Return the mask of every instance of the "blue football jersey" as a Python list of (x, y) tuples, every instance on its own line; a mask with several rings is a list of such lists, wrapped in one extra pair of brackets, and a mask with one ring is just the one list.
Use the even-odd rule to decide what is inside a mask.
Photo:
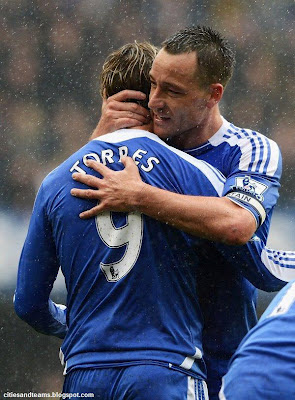
[(280, 150), (275, 142), (256, 132), (248, 129), (242, 129), (237, 127), (223, 119), (223, 124), (219, 130), (209, 139), (207, 143), (197, 148), (186, 151), (195, 157), (206, 161), (220, 170), (227, 178), (224, 189), (223, 195), (228, 197), (233, 201), (246, 208), (252, 213), (256, 221), (258, 227), (263, 224), (265, 233), (263, 238), (267, 238), (267, 229), (269, 226), (270, 214), (278, 198), (279, 180), (281, 175), (282, 165)]
[(223, 119), (223, 124), (217, 133), (209, 139), (207, 143), (197, 148), (186, 150), (188, 154), (206, 161), (220, 170), (226, 178), (223, 194), (242, 207), (246, 208), (256, 220), (257, 228), (255, 235), (247, 245), (239, 247), (227, 246), (209, 242), (197, 251), (203, 256), (197, 272), (200, 286), (200, 298), (204, 315), (204, 328), (203, 343), (208, 373), (208, 385), (211, 398), (218, 396), (221, 383), (221, 377), (226, 373), (229, 361), (242, 339), (257, 322), (256, 309), (257, 291), (251, 283), (263, 290), (273, 291), (280, 290), (286, 283), (295, 278), (295, 252), (275, 251), (266, 247), (267, 240), (272, 212), (278, 198), (279, 182), (282, 167), (280, 151), (275, 142), (256, 132), (246, 129), (239, 128)]
[[(126, 214), (105, 212), (95, 218), (83, 220), (78, 216), (81, 211), (91, 208), (95, 203), (91, 200), (82, 200), (71, 196), (70, 191), (73, 187), (86, 188), (72, 179), (72, 173), (76, 171), (95, 173), (85, 165), (87, 159), (92, 158), (115, 170), (122, 169), (121, 156), (131, 156), (138, 166), (142, 179), (149, 184), (181, 194), (219, 196), (223, 193), (224, 177), (219, 172), (206, 163), (170, 147), (153, 134), (140, 130), (126, 129), (103, 136), (88, 143), (47, 176), (40, 187), (34, 206), (27, 236), (20, 259), (15, 304), (16, 313), (39, 332), (65, 337), (60, 351), (68, 372), (76, 368), (133, 365), (144, 363), (156, 363), (182, 371), (193, 376), (205, 378), (205, 370), (202, 354), (202, 317), (198, 300), (196, 274), (198, 266), (198, 256), (195, 250), (197, 239), (167, 225), (135, 212)], [(64, 276), (67, 290), (67, 310), (63, 309), (48, 299), (60, 266)]]
[(258, 323), (245, 337), (231, 361), (230, 367), (228, 372), (223, 379), (223, 385), (220, 395), (220, 400), (246, 400), (250, 399), (261, 400), (274, 400), (278, 399), (285, 400), (295, 399), (295, 281), (292, 281), (281, 290), (276, 296), (260, 319)]

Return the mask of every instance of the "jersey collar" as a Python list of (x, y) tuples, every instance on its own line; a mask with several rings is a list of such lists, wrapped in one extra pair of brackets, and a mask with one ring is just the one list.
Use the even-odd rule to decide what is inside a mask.
[(223, 122), (221, 126), (217, 132), (205, 143), (199, 146), (189, 149), (183, 150), (187, 153), (193, 153), (194, 155), (195, 156), (207, 151), (209, 147), (215, 146), (224, 140), (222, 139), (227, 132), (228, 128), (229, 128), (230, 124), (224, 117), (221, 117)]

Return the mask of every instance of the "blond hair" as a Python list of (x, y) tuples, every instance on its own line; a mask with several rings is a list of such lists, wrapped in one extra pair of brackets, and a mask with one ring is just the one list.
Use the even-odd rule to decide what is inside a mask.
[(100, 77), (100, 92), (102, 96), (106, 96), (106, 98), (125, 89), (136, 90), (146, 93), (147, 99), (141, 104), (147, 108), (148, 98), (150, 90), (150, 82), (149, 73), (151, 69), (153, 61), (157, 54), (158, 50), (155, 46), (147, 42), (140, 43), (134, 42), (123, 46), (109, 55), (103, 65)]

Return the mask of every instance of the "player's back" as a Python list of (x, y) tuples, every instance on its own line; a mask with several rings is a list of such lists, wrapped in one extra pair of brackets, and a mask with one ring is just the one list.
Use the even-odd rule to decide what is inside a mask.
[(250, 399), (261, 400), (265, 399), (270, 400), (274, 400), (280, 398), (282, 400), (289, 400), (295, 398), (295, 280), (283, 288), (271, 303), (261, 318), (255, 328), (252, 329), (243, 341), (232, 359), (229, 371), (224, 378), (223, 387), (220, 398), (224, 400), (243, 400)]
[(65, 278), (68, 294), (67, 304), (68, 310), (67, 320), (69, 329), (62, 347), (68, 370), (82, 366), (121, 365), (142, 362), (158, 362), (174, 368), (189, 369), (192, 374), (204, 377), (201, 340), (202, 320), (197, 294), (196, 271), (198, 263), (197, 256), (190, 245), (197, 241), (180, 231), (137, 213), (122, 214), (105, 212), (94, 219), (79, 220), (78, 213), (94, 204), (89, 201), (72, 198), (69, 190), (80, 185), (71, 178), (74, 171), (92, 172), (84, 163), (89, 158), (93, 158), (114, 169), (123, 169), (119, 159), (124, 155), (131, 156), (137, 164), (142, 178), (149, 184), (178, 193), (215, 196), (222, 193), (224, 177), (205, 163), (185, 155), (179, 156), (177, 150), (169, 148), (153, 134), (137, 130), (123, 130), (104, 136), (89, 143), (68, 159), (48, 176), (41, 187), (39, 194), (51, 227), (59, 261)]

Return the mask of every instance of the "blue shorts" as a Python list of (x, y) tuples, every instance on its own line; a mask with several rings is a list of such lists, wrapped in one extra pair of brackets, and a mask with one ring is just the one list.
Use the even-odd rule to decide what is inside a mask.
[(208, 400), (208, 395), (206, 383), (203, 380), (194, 378), (178, 371), (161, 366), (155, 365), (135, 365), (137, 366), (120, 367), (116, 368), (78, 369), (71, 371), (65, 378), (62, 398), (75, 400), (79, 399), (124, 400)]

